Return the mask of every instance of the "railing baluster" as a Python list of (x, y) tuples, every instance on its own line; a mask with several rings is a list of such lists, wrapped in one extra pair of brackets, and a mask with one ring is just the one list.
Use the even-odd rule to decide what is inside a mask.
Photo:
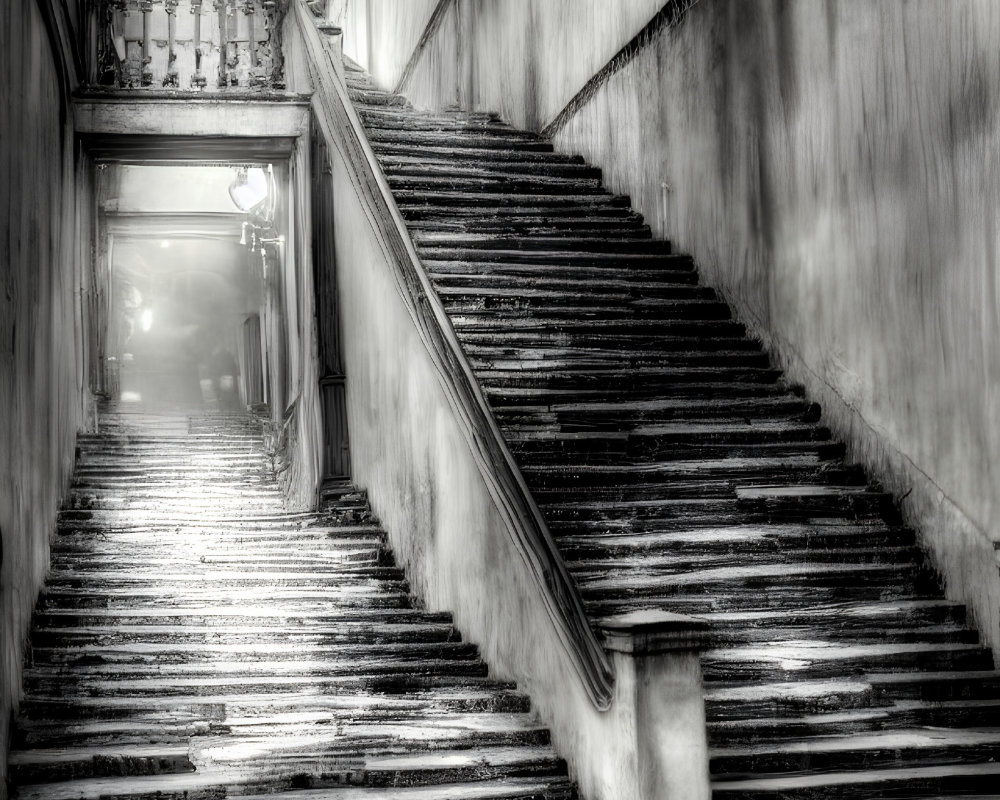
[(219, 38), (219, 51), (218, 84), (221, 87), (225, 87), (228, 82), (227, 70), (228, 54), (228, 44), (227, 29), (228, 23), (227, 18), (228, 4), (227, 0), (216, 0), (215, 7), (218, 12)]
[[(102, 26), (101, 35), (94, 38), (92, 80), (109, 89), (135, 89), (141, 87), (161, 87), (198, 91), (207, 90), (210, 80), (205, 73), (212, 72), (211, 52), (214, 44), (213, 21), (206, 30), (201, 15), (206, 12), (211, 20), (218, 19), (218, 72), (211, 89), (284, 89), (280, 48), (273, 40), (281, 32), (276, 20), (283, 15), (284, 7), (274, 0), (95, 0)], [(193, 16), (193, 37), (177, 13), (180, 6), (187, 7)], [(166, 48), (165, 65), (156, 48)], [(246, 41), (247, 52), (242, 51)]]
[(168, 56), (167, 73), (163, 81), (164, 86), (178, 87), (178, 72), (176, 64), (177, 55), (176, 50), (176, 10), (179, 0), (164, 0), (165, 11), (167, 15), (168, 31)]
[(195, 72), (191, 80), (192, 87), (200, 89), (207, 85), (207, 81), (202, 72), (202, 59), (203, 55), (201, 45), (201, 26), (202, 0), (191, 0), (191, 12), (194, 16), (194, 22)]
[(152, 0), (140, 0), (139, 7), (142, 14), (142, 50), (141, 73), (140, 82), (142, 86), (148, 86), (152, 85), (153, 79), (151, 64), (152, 60), (150, 50), (151, 33), (150, 16), (152, 12)]

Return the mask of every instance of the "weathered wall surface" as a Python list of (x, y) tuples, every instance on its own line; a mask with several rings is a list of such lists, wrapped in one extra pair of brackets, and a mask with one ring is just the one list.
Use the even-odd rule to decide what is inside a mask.
[[(827, 421), (900, 497), (946, 578), (948, 594), (971, 604), (981, 627), (993, 644), (1000, 644), (1000, 591), (994, 547), (1000, 531), (1000, 278), (998, 274), (1000, 7), (985, 0), (859, 3), (842, 0), (764, 0), (748, 3), (702, 0), (672, 29), (663, 30), (596, 93), (556, 136), (557, 148), (581, 153), (603, 168), (610, 188), (628, 194), (656, 231), (695, 255), (706, 281), (720, 288), (794, 378), (824, 405)], [(562, 3), (523, 3), (532, 13), (512, 14), (509, 0), (456, 1), (459, 12), (473, 15), (462, 27), (442, 25), (415, 75), (412, 91), (421, 106), (442, 107), (462, 99), (465, 106), (499, 111), (516, 124), (544, 127), (597, 65), (587, 39), (588, 15), (577, 3), (563, 21), (569, 48), (555, 47), (540, 16), (559, 13)], [(472, 67), (457, 58), (459, 30), (469, 31), (480, 52)], [(397, 47), (391, 35), (368, 34), (372, 50)]]
[[(559, 147), (583, 153), (603, 166), (610, 185), (629, 194), (659, 230), (696, 255), (707, 282), (720, 286), (788, 368), (822, 402), (828, 419), (897, 494), (910, 493), (907, 509), (923, 534), (947, 580), (949, 594), (971, 603), (990, 642), (1000, 645), (1000, 597), (993, 543), (1000, 535), (1000, 284), (997, 215), (1000, 210), (1000, 47), (1000, 6), (984, 3), (775, 1), (750, 4), (703, 2), (609, 82), (557, 138)], [(672, 186), (664, 209), (661, 183)]]
[[(626, 3), (597, 0), (451, 0), (436, 34), (428, 43), (403, 91), (419, 107), (442, 108), (453, 105), (499, 112), (508, 122), (521, 127), (540, 128), (560, 111), (570, 99), (657, 11), (663, 0), (632, 0)], [(350, 2), (344, 20), (346, 54), (368, 68), (377, 84), (392, 89), (420, 38), (435, 2), (401, 3), (390, 0), (357, 0)], [(399, 65), (386, 70), (385, 63)]]
[[(411, 0), (401, 3), (396, 0), (350, 0), (339, 2), (333, 1), (331, 12), (344, 31), (344, 52), (359, 62), (366, 65), (379, 85), (391, 88), (398, 82), (437, 4), (437, 0)], [(384, 36), (390, 38), (394, 46), (390, 48), (382, 46)], [(375, 42), (373, 36), (379, 37)]]
[[(453, 406), (451, 378), (442, 375), (397, 285), (390, 259), (394, 258), (369, 205), (336, 146), (331, 146), (333, 219), (314, 220), (314, 225), (334, 225), (336, 269), (354, 483), (368, 492), (374, 510), (388, 531), (395, 557), (404, 568), (413, 593), (428, 609), (450, 611), (464, 636), (478, 645), (494, 677), (515, 680), (532, 698), (541, 720), (550, 727), (560, 753), (566, 756), (586, 796), (602, 800), (637, 797), (635, 761), (635, 709), (626, 702), (634, 687), (620, 680), (611, 711), (601, 713), (594, 706), (553, 621), (526, 558), (519, 552), (482, 474), (463, 427), (470, 423)], [(305, 65), (297, 30), (290, 26), (285, 37), (296, 86), (304, 79), (294, 72)]]
[(4, 795), (9, 716), (20, 694), (23, 646), (36, 596), (48, 564), (48, 541), (55, 525), (55, 514), (73, 464), (75, 433), (85, 415), (85, 360), (81, 295), (85, 285), (82, 256), (90, 252), (73, 237), (75, 217), (80, 213), (84, 231), (87, 206), (76, 204), (72, 138), (56, 61), (36, 2), (0, 3), (2, 81), (0, 85), (0, 299), (0, 538), (3, 544), (0, 571), (0, 796)]
[[(289, 198), (285, 208), (285, 218), (282, 229), (288, 231), (285, 242), (277, 247), (284, 264), (281, 283), (282, 311), (285, 326), (287, 398), (294, 417), (288, 433), (292, 436), (287, 475), (282, 480), (288, 506), (297, 510), (315, 509), (323, 473), (323, 420), (320, 406), (314, 276), (310, 232), (310, 175), (309, 150), (305, 142), (300, 142), (289, 166)], [(280, 419), (280, 409), (271, 409)]]
[(338, 154), (333, 163), (338, 290), (341, 310), (353, 481), (368, 491), (373, 508), (389, 533), (396, 560), (404, 567), (413, 592), (429, 609), (450, 611), (463, 635), (478, 645), (493, 677), (516, 680), (531, 697), (542, 721), (551, 727), (558, 751), (568, 759), (586, 797), (607, 799), (637, 797), (629, 749), (634, 736), (634, 716), (621, 700), (608, 712), (600, 713), (592, 703), (547, 611), (542, 597), (491, 496), (436, 370), (395, 284), (384, 253), (371, 232), (370, 223)]

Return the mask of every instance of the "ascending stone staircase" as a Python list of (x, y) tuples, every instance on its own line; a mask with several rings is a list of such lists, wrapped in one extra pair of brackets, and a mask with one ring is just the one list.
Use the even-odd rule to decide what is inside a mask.
[(448, 615), (415, 609), (364, 496), (348, 487), (331, 490), (321, 513), (287, 514), (263, 449), (260, 424), (246, 417), (105, 414), (99, 435), (82, 437), (74, 487), (60, 518), (50, 574), (36, 613), (22, 704), (9, 765), (16, 800), (152, 800), (287, 797), (292, 800), (569, 800), (576, 796), (563, 764), (549, 746), (549, 734), (529, 713), (528, 700), (513, 687), (491, 679), (475, 648), (461, 641)]
[(819, 410), (786, 383), (712, 289), (700, 284), (691, 259), (656, 241), (626, 199), (602, 190), (600, 171), (489, 114), (416, 113), (403, 97), (378, 90), (361, 70), (348, 64), (348, 89), (423, 261), (508, 442), (578, 585), (591, 618), (647, 606), (705, 616), (720, 634), (720, 643), (703, 657), (715, 798), (1000, 797), (1000, 678), (960, 605), (948, 602), (889, 498), (842, 458), (843, 448), (819, 422)]

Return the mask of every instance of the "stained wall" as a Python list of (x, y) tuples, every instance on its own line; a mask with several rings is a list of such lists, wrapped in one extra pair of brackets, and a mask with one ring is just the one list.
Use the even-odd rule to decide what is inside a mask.
[[(0, 773), (5, 772), (10, 713), (19, 700), (25, 640), (36, 595), (48, 565), (49, 537), (55, 527), (55, 515), (73, 464), (76, 431), (88, 418), (85, 321), (92, 285), (84, 266), (89, 256), (89, 242), (74, 238), (75, 225), (88, 231), (88, 205), (77, 200), (88, 195), (87, 173), (74, 167), (72, 132), (57, 61), (36, 2), (0, 3), (0, 62), (3, 78), (0, 82), (0, 273), (0, 538), (3, 547), (0, 568)], [(4, 774), (0, 774), (0, 797), (5, 793)]]
[[(1000, 298), (997, 216), (1000, 209), (1000, 7), (987, 0), (858, 3), (847, 0), (762, 0), (753, 3), (701, 0), (674, 27), (662, 29), (576, 109), (554, 140), (558, 149), (580, 153), (603, 168), (607, 186), (630, 197), (656, 232), (694, 255), (705, 281), (719, 288), (788, 373), (824, 405), (825, 420), (848, 442), (851, 457), (864, 462), (898, 497), (944, 576), (949, 596), (967, 602), (990, 643), (1000, 644), (1000, 593), (995, 548), (1000, 532)], [(617, 35), (594, 38), (610, 13), (623, 20), (622, 37), (634, 35), (651, 8), (641, 3), (584, 5), (532, 0), (456, 0), (451, 11), (463, 24), (441, 26), (422, 57), (408, 90), (423, 108), (464, 107), (502, 112), (513, 124), (544, 128), (614, 51)], [(402, 48), (389, 29), (367, 31), (371, 51)], [(475, 43), (472, 59), (464, 56), (460, 36)], [(558, 37), (548, 27), (553, 15), (560, 20)]]

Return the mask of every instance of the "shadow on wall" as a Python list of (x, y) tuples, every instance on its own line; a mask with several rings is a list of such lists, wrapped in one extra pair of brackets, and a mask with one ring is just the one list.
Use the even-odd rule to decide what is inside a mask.
[[(88, 231), (89, 185), (85, 163), (74, 171), (72, 131), (67, 127), (65, 77), (59, 71), (61, 60), (52, 51), (38, 3), (4, 3), (0, 8), (0, 33), (8, 67), (4, 75), (3, 132), (0, 136), (0, 172), (9, 188), (0, 199), (0, 238), (8, 247), (0, 274), (0, 448), (0, 530), (3, 542), (0, 563), (0, 752), (7, 753), (10, 713), (19, 698), (24, 640), (37, 593), (48, 564), (48, 538), (55, 525), (55, 515), (72, 467), (76, 430), (87, 417), (89, 394), (85, 387), (89, 340), (85, 333), (93, 295), (88, 256), (91, 242), (75, 237), (76, 223)], [(0, 796), (5, 792), (6, 758), (0, 758)]]
[[(996, 217), (1000, 211), (1000, 7), (993, 3), (893, 0), (869, 5), (840, 0), (763, 0), (753, 4), (700, 0), (674, 26), (666, 25), (619, 64), (553, 133), (557, 149), (580, 154), (603, 169), (607, 186), (630, 197), (656, 231), (696, 257), (706, 282), (718, 286), (785, 368), (823, 405), (829, 423), (897, 495), (909, 494), (905, 508), (945, 576), (949, 595), (971, 605), (988, 640), (1000, 644), (1000, 588), (994, 544), (1000, 537), (1000, 427), (1000, 287)], [(449, 4), (444, 18), (414, 55), (401, 89), (420, 107), (497, 111), (514, 125), (542, 129), (664, 6), (663, 2), (616, 5), (527, 0), (514, 15), (503, 0)], [(413, 33), (433, 12), (430, 1), (410, 6), (406, 28), (378, 23), (387, 0), (367, 0), (348, 7), (346, 48), (387, 88), (397, 85), (420, 37)]]

